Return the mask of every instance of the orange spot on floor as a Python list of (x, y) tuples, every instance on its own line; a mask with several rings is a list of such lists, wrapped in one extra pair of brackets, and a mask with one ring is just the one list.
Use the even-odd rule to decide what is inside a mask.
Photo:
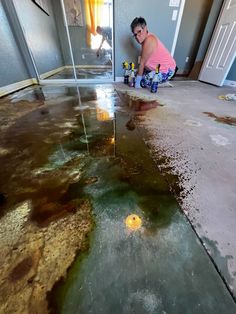
[(141, 219), (138, 215), (132, 214), (130, 215), (126, 218), (125, 223), (126, 225), (129, 229), (134, 231), (139, 229), (140, 228), (142, 224), (142, 220)]

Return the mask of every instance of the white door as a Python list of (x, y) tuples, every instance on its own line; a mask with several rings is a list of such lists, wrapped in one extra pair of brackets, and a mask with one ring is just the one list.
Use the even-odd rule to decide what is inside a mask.
[(218, 86), (222, 86), (225, 79), (236, 56), (236, 0), (225, 0), (214, 32), (199, 76), (199, 80), (213, 84)]

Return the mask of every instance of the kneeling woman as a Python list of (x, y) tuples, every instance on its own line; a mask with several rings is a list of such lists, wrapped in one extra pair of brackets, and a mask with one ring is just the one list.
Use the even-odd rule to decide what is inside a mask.
[(146, 22), (144, 18), (140, 17), (136, 17), (132, 22), (130, 26), (133, 34), (136, 40), (142, 47), (141, 54), (141, 58), (136, 78), (135, 88), (139, 88), (142, 86), (140, 85), (142, 78), (147, 79), (148, 76), (151, 80), (153, 78), (157, 66), (160, 65), (159, 71), (159, 82), (163, 82), (172, 78), (176, 71), (176, 63), (170, 53), (161, 41), (153, 34), (148, 32)]

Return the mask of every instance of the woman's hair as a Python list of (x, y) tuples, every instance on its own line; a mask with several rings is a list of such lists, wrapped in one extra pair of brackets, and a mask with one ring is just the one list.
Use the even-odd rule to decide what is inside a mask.
[(135, 27), (140, 26), (143, 28), (147, 25), (145, 19), (142, 17), (136, 17), (132, 22), (130, 25), (132, 33), (134, 31)]
[(99, 26), (96, 27), (96, 32), (99, 34), (103, 33), (102, 32), (102, 28)]

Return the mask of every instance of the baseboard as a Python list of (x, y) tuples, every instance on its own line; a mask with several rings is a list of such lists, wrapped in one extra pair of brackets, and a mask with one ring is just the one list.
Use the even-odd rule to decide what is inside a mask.
[(0, 87), (0, 97), (6, 96), (7, 95), (16, 91), (32, 85), (37, 84), (37, 80), (34, 78), (30, 79), (28, 79), (23, 81), (17, 82), (6, 86)]
[(176, 74), (176, 76), (183, 76), (187, 77), (190, 73), (189, 71), (181, 70), (179, 68)]
[(236, 81), (229, 80), (225, 80), (223, 84), (225, 86), (227, 86), (236, 87)]
[(40, 74), (40, 79), (44, 79), (56, 74), (59, 72), (60, 72), (66, 68), (67, 67), (63, 66), (58, 68), (57, 68), (53, 70), (46, 72), (42, 74)]
[(124, 77), (115, 77), (115, 82), (123, 82), (124, 81)]
[[(2, 97), (14, 92), (20, 89), (36, 84), (38, 84), (37, 80), (34, 78), (30, 79), (29, 79), (11, 84), (6, 86), (0, 87), (0, 97)], [(63, 66), (56, 69), (40, 74), (40, 79), (44, 79), (49, 77), (57, 73), (63, 71), (61, 70), (72, 68), (72, 66)], [(111, 68), (111, 66), (101, 65), (103, 66), (83, 65), (77, 65), (76, 68), (82, 68), (87, 69), (91, 68), (96, 69), (106, 69)], [(119, 82), (123, 81), (123, 77), (118, 77), (117, 76), (116, 81)]]
[[(112, 66), (110, 65), (76, 65), (75, 67), (79, 69), (112, 69)], [(71, 64), (70, 66), (65, 66), (64, 68), (66, 69), (70, 69), (74, 67)]]

